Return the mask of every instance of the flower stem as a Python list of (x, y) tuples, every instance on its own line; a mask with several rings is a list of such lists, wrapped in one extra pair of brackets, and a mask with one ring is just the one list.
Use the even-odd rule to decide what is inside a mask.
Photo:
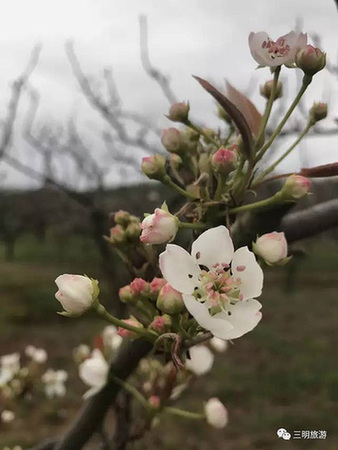
[(206, 133), (205, 133), (203, 129), (198, 126), (194, 124), (188, 119), (187, 120), (187, 121), (183, 123), (188, 127), (195, 131), (204, 137), (205, 139), (216, 147), (219, 148), (220, 146), (220, 144), (213, 138)]
[(304, 137), (309, 131), (314, 124), (314, 123), (316, 123), (311, 120), (310, 120), (302, 132), (296, 140), (290, 147), (290, 148), (283, 153), (280, 158), (277, 159), (274, 163), (261, 173), (252, 185), (252, 187), (254, 187), (262, 181), (264, 177), (270, 173), (289, 155)]
[(262, 208), (280, 203), (286, 201), (284, 200), (283, 200), (280, 192), (278, 192), (273, 196), (255, 203), (248, 204), (230, 209), (228, 210), (229, 214), (234, 214), (253, 210)]
[(274, 100), (275, 100), (276, 89), (280, 72), (281, 68), (281, 66), (277, 66), (274, 75), (273, 83), (270, 96), (268, 102), (267, 102), (265, 111), (262, 120), (260, 128), (258, 135), (256, 139), (256, 146), (259, 146), (264, 135), (264, 134), (268, 120), (270, 116)]
[(129, 383), (125, 381), (124, 381), (117, 377), (113, 375), (111, 378), (115, 383), (119, 385), (131, 394), (133, 395), (133, 397), (141, 403), (145, 409), (150, 409), (149, 404), (146, 398), (133, 386)]
[(296, 107), (312, 80), (312, 76), (305, 74), (303, 78), (302, 85), (297, 95), (283, 118), (269, 139), (265, 144), (260, 150), (256, 158), (256, 162), (261, 159), (277, 137), (287, 121)]
[(180, 228), (193, 229), (203, 229), (207, 228), (208, 224), (204, 223), (200, 223), (184, 222), (179, 222), (179, 226)]
[(165, 175), (163, 179), (162, 178), (163, 183), (171, 187), (181, 194), (182, 195), (192, 200), (196, 200), (196, 198), (194, 195), (190, 194), (182, 188), (172, 181), (169, 175)]
[(157, 339), (158, 335), (154, 332), (139, 327), (135, 327), (129, 324), (124, 321), (117, 318), (109, 313), (102, 304), (98, 303), (95, 307), (96, 312), (99, 317), (116, 326), (116, 327), (120, 327), (126, 329), (135, 333), (153, 342)]
[(196, 413), (179, 409), (180, 408), (168, 407), (164, 407), (163, 410), (163, 412), (165, 412), (185, 418), (198, 420), (205, 419), (205, 414), (200, 413)]

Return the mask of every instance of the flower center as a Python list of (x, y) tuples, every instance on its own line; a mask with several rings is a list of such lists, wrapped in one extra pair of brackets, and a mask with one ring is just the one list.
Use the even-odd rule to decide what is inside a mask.
[(268, 40), (263, 42), (262, 44), (262, 48), (267, 50), (268, 54), (269, 57), (274, 60), (274, 59), (283, 57), (287, 55), (287, 54), (290, 50), (290, 45), (287, 44), (285, 38), (279, 37), (281, 38), (278, 38), (276, 42), (275, 42), (269, 38), (268, 39)]
[[(230, 266), (227, 264), (221, 264), (217, 263), (213, 268), (213, 271), (202, 270), (199, 277), (200, 282), (199, 286), (196, 286), (193, 294), (196, 300), (207, 305), (209, 309), (210, 314), (214, 315), (220, 312), (224, 312), (229, 315), (231, 315), (229, 306), (234, 304), (242, 300), (242, 296), (240, 293), (240, 288), (241, 282), (240, 278), (234, 278), (232, 274)], [(241, 266), (236, 269), (241, 270), (242, 266)], [(242, 270), (245, 269), (244, 265)]]

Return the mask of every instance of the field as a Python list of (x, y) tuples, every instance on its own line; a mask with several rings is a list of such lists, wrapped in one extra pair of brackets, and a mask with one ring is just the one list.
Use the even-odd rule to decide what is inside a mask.
[[(197, 422), (162, 416), (160, 423), (144, 440), (134, 445), (134, 449), (151, 449), (176, 450), (182, 443), (187, 450), (212, 449), (216, 450), (285, 449), (318, 449), (334, 450), (338, 448), (338, 361), (337, 357), (338, 337), (337, 329), (338, 303), (337, 299), (338, 281), (336, 274), (338, 259), (338, 244), (319, 240), (316, 245), (312, 242), (306, 242), (307, 257), (296, 258), (286, 267), (267, 271), (264, 293), (261, 299), (264, 306), (262, 322), (254, 331), (231, 345), (226, 353), (218, 356), (215, 368), (211, 373), (197, 380), (192, 389), (179, 402), (179, 406), (197, 411), (202, 401), (217, 395), (229, 409), (230, 423), (225, 430), (217, 431)], [(49, 351), (49, 364), (56, 368), (67, 367), (69, 371), (68, 394), (64, 400), (53, 403), (22, 405), (16, 421), (0, 430), (0, 446), (19, 444), (25, 449), (45, 438), (59, 435), (67, 425), (82, 402), (81, 395), (86, 389), (78, 378), (71, 356), (72, 348), (82, 342), (89, 343), (95, 334), (102, 328), (102, 324), (91, 320), (72, 320), (57, 316), (58, 305), (54, 299), (55, 286), (53, 281), (58, 274), (70, 271), (100, 276), (96, 268), (97, 258), (91, 243), (75, 242), (63, 254), (55, 255), (51, 246), (26, 238), (20, 243), (14, 262), (9, 263), (0, 258), (0, 292), (1, 306), (0, 329), (0, 354), (21, 350), (28, 344), (43, 346)], [(291, 432), (295, 430), (327, 430), (327, 440), (292, 440), (287, 442), (277, 438), (277, 428), (285, 428)]]

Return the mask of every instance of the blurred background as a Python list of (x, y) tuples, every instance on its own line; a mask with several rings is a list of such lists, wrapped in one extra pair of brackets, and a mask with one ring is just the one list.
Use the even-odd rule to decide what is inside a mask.
[[(116, 299), (117, 289), (129, 281), (123, 265), (102, 237), (109, 234), (109, 213), (123, 208), (141, 217), (168, 199), (169, 206), (178, 204), (179, 199), (157, 183), (146, 182), (139, 169), (142, 156), (164, 151), (160, 142), (161, 130), (171, 126), (165, 115), (173, 101), (190, 101), (192, 115), (202, 126), (225, 127), (216, 115), (216, 105), (190, 75), (194, 74), (208, 79), (224, 91), (226, 80), (250, 98), (262, 113), (265, 101), (259, 95), (259, 85), (271, 77), (267, 69), (256, 70), (247, 43), (248, 32), (266, 30), (273, 39), (294, 29), (308, 32), (310, 42), (327, 51), (328, 67), (318, 75), (273, 149), (274, 155), (285, 150), (302, 128), (313, 101), (326, 101), (329, 106), (329, 118), (317, 126), (280, 168), (281, 173), (337, 161), (338, 133), (338, 13), (334, 1), (307, 0), (276, 2), (240, 0), (181, 1), (93, 0), (71, 1), (13, 0), (2, 5), (0, 17), (0, 100), (1, 133), (0, 143), (0, 355), (23, 350), (29, 343), (47, 349), (49, 356), (47, 367), (66, 368), (70, 374), (67, 397), (60, 400), (22, 404), (13, 423), (5, 427), (0, 425), (0, 446), (19, 444), (26, 448), (63, 431), (81, 404), (84, 387), (78, 378), (76, 366), (72, 361), (72, 349), (81, 343), (90, 344), (103, 325), (88, 319), (73, 321), (58, 316), (54, 279), (61, 273), (85, 273), (101, 281), (102, 301), (115, 313), (122, 313)], [(338, 449), (337, 412), (338, 389), (337, 332), (337, 229), (333, 229), (293, 246), (294, 258), (286, 267), (267, 271), (267, 279), (263, 297), (264, 315), (261, 325), (218, 358), (215, 371), (198, 381), (181, 402), (187, 408), (196, 408), (201, 398), (217, 396), (228, 406), (230, 426), (219, 432), (184, 421), (167, 422), (166, 427), (156, 429), (134, 448), (175, 449), (183, 438), (187, 449), (281, 449), (286, 444), (276, 437), (278, 427), (293, 430), (327, 430), (327, 440), (288, 442), (288, 448)], [(288, 106), (301, 82), (298, 71), (284, 69), (281, 74), (285, 96), (276, 103), (271, 125), (276, 123)], [(313, 194), (296, 208), (301, 208), (338, 197), (338, 180), (314, 181)]]

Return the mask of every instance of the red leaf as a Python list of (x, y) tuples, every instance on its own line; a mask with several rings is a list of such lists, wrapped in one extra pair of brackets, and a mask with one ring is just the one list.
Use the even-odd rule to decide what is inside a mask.
[(338, 176), (338, 162), (334, 163), (331, 163), (310, 168), (302, 168), (299, 174), (306, 177), (312, 178), (323, 177), (327, 177)]

